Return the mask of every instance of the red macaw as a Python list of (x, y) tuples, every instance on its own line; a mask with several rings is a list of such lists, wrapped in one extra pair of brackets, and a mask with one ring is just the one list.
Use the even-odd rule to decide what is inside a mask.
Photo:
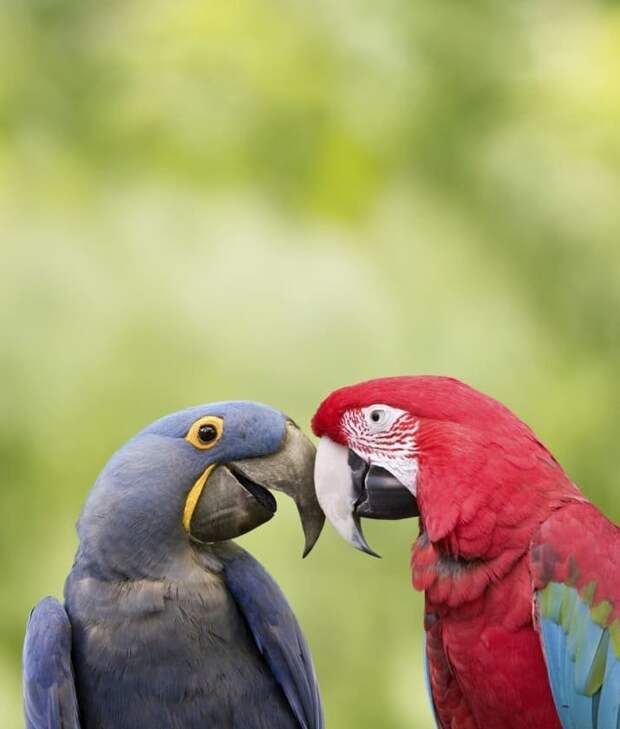
[(371, 553), (360, 528), (360, 517), (392, 519), (420, 515), (420, 533), (413, 547), (411, 562), (413, 586), (425, 592), (426, 670), (436, 722), (443, 729), (620, 729), (620, 588), (616, 574), (620, 563), (619, 529), (585, 498), (533, 431), (500, 403), (452, 378), (420, 376), (377, 379), (337, 390), (322, 402), (311, 423), (320, 440), (315, 468), (315, 483), (320, 504), (335, 528), (354, 546)]

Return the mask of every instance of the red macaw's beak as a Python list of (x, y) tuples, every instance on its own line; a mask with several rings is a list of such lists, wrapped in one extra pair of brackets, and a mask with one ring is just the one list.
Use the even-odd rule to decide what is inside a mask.
[(318, 500), (327, 518), (343, 538), (353, 546), (370, 555), (380, 557), (369, 546), (364, 537), (360, 522), (361, 517), (391, 520), (420, 516), (417, 501), (411, 492), (394, 476), (388, 471), (363, 459), (353, 451), (323, 435), (319, 443), (315, 464), (315, 487)]

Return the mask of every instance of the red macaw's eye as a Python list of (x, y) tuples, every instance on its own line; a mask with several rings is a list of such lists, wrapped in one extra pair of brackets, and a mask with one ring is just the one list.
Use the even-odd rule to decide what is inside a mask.
[(381, 407), (374, 407), (366, 412), (367, 421), (372, 430), (387, 429), (392, 423), (393, 419), (391, 411)]

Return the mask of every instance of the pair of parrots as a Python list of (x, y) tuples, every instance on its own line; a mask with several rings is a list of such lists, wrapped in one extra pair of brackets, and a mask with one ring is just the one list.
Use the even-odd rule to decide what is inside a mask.
[(24, 646), (24, 703), (27, 729), (322, 729), (323, 719), (319, 690), (308, 646), (282, 592), (263, 568), (231, 540), (269, 520), (277, 509), (270, 488), (288, 493), (297, 504), (305, 536), (305, 556), (318, 538), (326, 515), (340, 534), (355, 547), (372, 554), (360, 528), (360, 518), (393, 519), (420, 516), (420, 531), (411, 554), (413, 587), (425, 591), (426, 673), (436, 724), (442, 729), (620, 729), (620, 589), (616, 579), (620, 545), (618, 530), (586, 499), (531, 430), (500, 403), (452, 378), (420, 376), (379, 379), (336, 390), (323, 401), (312, 420), (318, 451), (285, 414), (253, 402), (221, 402), (193, 408), (160, 419), (133, 438), (110, 459), (89, 494), (78, 523), (80, 545), (65, 587), (64, 606), (52, 598), (43, 599), (31, 613)]

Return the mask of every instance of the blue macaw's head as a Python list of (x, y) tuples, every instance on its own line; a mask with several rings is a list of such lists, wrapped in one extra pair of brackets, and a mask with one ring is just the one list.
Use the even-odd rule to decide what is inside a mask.
[(276, 511), (276, 501), (267, 488), (283, 491), (294, 499), (299, 511), (306, 539), (304, 556), (311, 550), (321, 530), (325, 518), (316, 499), (313, 483), (315, 448), (291, 420), (281, 413), (262, 404), (244, 401), (229, 401), (193, 407), (162, 418), (147, 427), (116, 452), (104, 468), (89, 495), (79, 520), (80, 555), (103, 574), (133, 577), (161, 574), (162, 567), (187, 550), (191, 543), (217, 543), (239, 536), (270, 519)]

